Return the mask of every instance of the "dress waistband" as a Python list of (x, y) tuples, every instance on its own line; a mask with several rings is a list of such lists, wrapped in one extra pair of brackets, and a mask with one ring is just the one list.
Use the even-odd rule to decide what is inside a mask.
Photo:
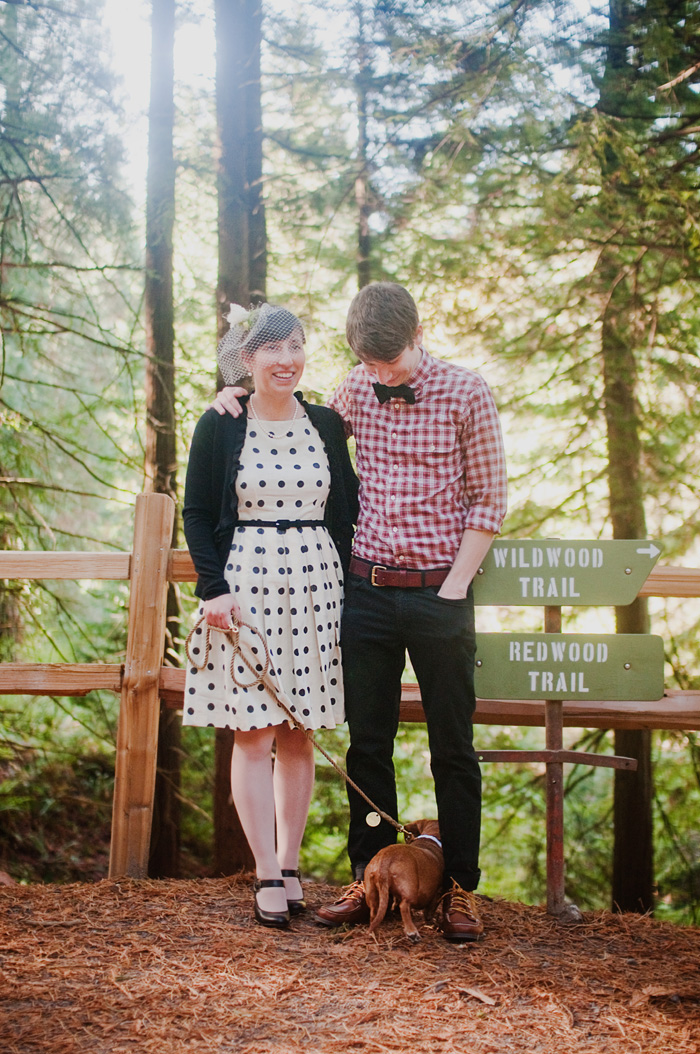
[(297, 520), (281, 519), (274, 521), (252, 519), (248, 520), (239, 520), (236, 527), (275, 527), (279, 533), (283, 533), (289, 529), (297, 527), (320, 527), (324, 526), (324, 520)]

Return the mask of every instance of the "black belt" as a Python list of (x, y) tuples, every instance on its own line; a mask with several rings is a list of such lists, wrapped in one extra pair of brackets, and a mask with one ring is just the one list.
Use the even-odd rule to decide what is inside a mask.
[(256, 527), (275, 527), (279, 533), (283, 533), (289, 529), (296, 527), (321, 527), (325, 525), (323, 520), (298, 520), (280, 519), (275, 521), (259, 520), (239, 520), (236, 526), (241, 527), (255, 526)]
[(442, 585), (452, 568), (440, 568), (421, 570), (389, 568), (384, 565), (378, 565), (357, 557), (352, 556), (349, 567), (350, 572), (370, 581), (373, 586), (388, 586), (404, 588)]

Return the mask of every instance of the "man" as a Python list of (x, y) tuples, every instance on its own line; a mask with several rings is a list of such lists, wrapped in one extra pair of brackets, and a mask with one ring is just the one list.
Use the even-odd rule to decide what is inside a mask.
[[(344, 602), (341, 637), (346, 708), (350, 737), (347, 765), (349, 776), (386, 814), (397, 816), (397, 797), (392, 755), (398, 724), (402, 674), (407, 651), (418, 680), (426, 718), (445, 866), (445, 890), (436, 922), (448, 941), (477, 940), (484, 930), (473, 893), (481, 876), (478, 865), (481, 797), (480, 771), (473, 747), (475, 632), (471, 583), (504, 519), (506, 504), (505, 461), (498, 413), (487, 383), (471, 370), (433, 358), (422, 346), (423, 332), (414, 300), (402, 286), (379, 281), (363, 288), (350, 304), (346, 328), (349, 344), (360, 361), (338, 388), (329, 403), (343, 416), (347, 433), (355, 435), (360, 486), (360, 508)], [(348, 849), (354, 880), (337, 901), (318, 908), (316, 920), (330, 927), (369, 919), (363, 884), (364, 868), (377, 851), (395, 841), (395, 830), (348, 787), (350, 814)]]

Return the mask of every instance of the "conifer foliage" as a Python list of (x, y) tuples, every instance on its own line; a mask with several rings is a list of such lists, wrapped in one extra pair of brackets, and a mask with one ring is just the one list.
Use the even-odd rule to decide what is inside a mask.
[[(68, 5), (0, 5), (0, 63), (4, 72), (0, 111), (0, 320), (3, 345), (0, 402), (0, 460), (4, 484), (3, 521), (8, 540), (38, 548), (70, 545), (75, 537), (116, 543), (108, 522), (116, 509), (104, 510), (104, 499), (127, 503), (129, 474), (141, 470), (134, 379), (139, 363), (130, 340), (136, 316), (130, 288), (134, 273), (131, 204), (118, 173), (122, 150), (117, 132), (114, 83), (102, 64), (96, 43), (100, 30), (95, 4), (79, 2)], [(109, 414), (117, 404), (124, 412), (110, 418)]]
[[(80, 547), (83, 541), (123, 549), (134, 480), (142, 469), (139, 430), (140, 405), (139, 356), (131, 343), (138, 301), (132, 294), (134, 276), (131, 204), (119, 172), (122, 149), (118, 134), (114, 81), (106, 71), (99, 48), (101, 31), (95, 3), (79, 2), (35, 5), (0, 4), (0, 66), (4, 73), (0, 109), (0, 324), (2, 339), (2, 385), (0, 396), (1, 531), (4, 545), (39, 549)], [(38, 587), (3, 596), (2, 645), (7, 654), (23, 623), (35, 622)], [(54, 593), (64, 629), (51, 639), (51, 646), (62, 654), (91, 653), (86, 631), (77, 632), (59, 591)]]

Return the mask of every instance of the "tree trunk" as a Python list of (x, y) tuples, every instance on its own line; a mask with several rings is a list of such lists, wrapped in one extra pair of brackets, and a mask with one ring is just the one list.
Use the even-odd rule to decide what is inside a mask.
[(216, 102), (217, 124), (218, 266), (217, 301), (218, 309), (218, 336), (222, 337), (229, 327), (223, 318), (231, 301), (247, 307), (250, 303), (249, 222), (248, 200), (249, 196), (247, 151), (249, 124), (247, 108), (250, 104), (249, 78), (254, 64), (251, 53), (253, 34), (251, 16), (259, 5), (259, 0), (215, 0), (216, 32)]
[[(176, 462), (173, 289), (173, 233), (175, 202), (175, 166), (173, 153), (174, 97), (173, 55), (175, 24), (175, 0), (152, 0), (152, 52), (146, 219), (146, 270), (145, 293), (146, 363), (146, 490), (177, 497)], [(180, 833), (180, 720), (161, 706), (158, 742), (158, 756), (149, 873), (152, 877), (176, 877), (179, 872)], [(168, 596), (168, 621), (169, 639), (165, 645), (164, 662), (172, 662), (177, 659), (173, 641), (179, 636), (180, 609), (176, 587), (171, 583)], [(173, 528), (172, 547), (177, 547), (177, 528)]]
[[(12, 662), (16, 660), (16, 648), (21, 636), (21, 625), (19, 599), (19, 594), (22, 586), (21, 582), (0, 580), (0, 662)], [(11, 507), (11, 496), (8, 490), (0, 502), (0, 547), (5, 551), (16, 547), (16, 542)]]
[(254, 869), (255, 862), (244, 833), (231, 794), (231, 761), (235, 735), (231, 730), (217, 729), (215, 740), (214, 798), (213, 806), (214, 816), (214, 875), (227, 875)]
[[(608, 475), (613, 538), (645, 538), (646, 530), (641, 480), (641, 455), (640, 428), (635, 397), (636, 379), (636, 363), (633, 350), (621, 334), (622, 321), (629, 312), (633, 294), (626, 282), (618, 281), (608, 304), (609, 317), (604, 320), (602, 342), (605, 410), (608, 442)], [(651, 732), (644, 730), (618, 730), (615, 734), (615, 753), (635, 758), (638, 763), (637, 772), (616, 770), (614, 778), (614, 835), (612, 901), (613, 910), (646, 912), (653, 909), (653, 836), (652, 813), (653, 788), (651, 764)], [(649, 633), (647, 600), (641, 597), (628, 606), (616, 608), (616, 628), (619, 633)], [(631, 340), (631, 327), (624, 327), (627, 340)], [(619, 313), (614, 312), (617, 299), (624, 301), (618, 305)]]
[[(608, 487), (614, 539), (645, 538), (646, 530), (642, 482), (640, 424), (635, 392), (637, 384), (635, 294), (629, 272), (620, 253), (611, 247), (602, 252), (597, 269), (604, 301), (601, 344), (604, 378), (604, 395), (608, 448)], [(637, 758), (637, 772), (614, 772), (614, 835), (612, 901), (614, 910), (644, 912), (653, 909), (653, 856), (651, 738), (649, 731), (616, 731), (615, 752)], [(627, 60), (627, 35), (630, 31), (629, 0), (609, 0), (609, 37), (604, 74), (601, 82), (599, 108), (606, 115), (623, 118), (635, 72)], [(629, 606), (616, 608), (617, 632), (649, 633), (647, 600), (639, 599)], [(604, 151), (601, 172), (604, 194), (609, 192), (607, 185), (620, 166), (612, 148), (608, 146)], [(616, 221), (612, 219), (608, 229), (614, 230)]]
[(372, 213), (368, 150), (369, 144), (367, 127), (368, 113), (368, 83), (371, 79), (371, 69), (366, 38), (364, 13), (362, 3), (358, 3), (355, 9), (357, 20), (357, 51), (358, 71), (355, 78), (355, 88), (358, 128), (356, 172), (354, 191), (357, 214), (357, 280), (359, 290), (371, 282), (371, 266), (370, 255), (371, 245), (369, 220)]
[[(265, 299), (266, 263), (265, 218), (262, 195), (262, 122), (260, 92), (261, 0), (215, 0), (217, 53), (216, 64), (218, 235), (217, 331), (220, 338), (229, 328), (223, 317), (232, 301), (246, 307)], [(217, 874), (229, 874), (254, 868), (254, 860), (241, 826), (230, 792), (230, 768), (234, 734), (226, 730), (216, 730), (214, 801), (215, 870)]]
[(266, 300), (267, 261), (266, 240), (266, 223), (263, 190), (263, 145), (261, 80), (262, 0), (254, 0), (249, 5), (249, 12), (245, 24), (247, 52), (246, 103), (245, 109), (246, 123), (246, 171), (248, 226), (248, 277), (250, 302), (256, 305)]

